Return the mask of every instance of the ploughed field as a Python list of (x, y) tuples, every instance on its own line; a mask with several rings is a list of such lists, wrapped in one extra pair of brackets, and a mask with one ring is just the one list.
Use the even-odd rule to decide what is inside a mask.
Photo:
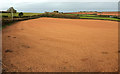
[(3, 55), (3, 71), (12, 72), (114, 72), (118, 71), (118, 22), (112, 21), (97, 20), (77, 19), (70, 19), (50, 18), (37, 18), (39, 19), (34, 19), (23, 21), (18, 22), (14, 24), (3, 29)]
[(68, 14), (91, 14), (104, 15), (110, 15), (115, 16), (119, 16), (119, 14), (120, 12), (73, 12)]

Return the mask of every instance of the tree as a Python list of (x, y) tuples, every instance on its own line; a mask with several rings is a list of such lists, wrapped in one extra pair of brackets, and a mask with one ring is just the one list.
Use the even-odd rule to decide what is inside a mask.
[(76, 15), (79, 16), (79, 14)]
[(12, 13), (16, 13), (17, 11), (12, 7), (10, 7), (7, 11), (7, 12)]
[(54, 11), (54, 13), (59, 13), (59, 11)]
[(22, 17), (23, 15), (23, 13), (21, 11), (19, 14), (19, 17)]

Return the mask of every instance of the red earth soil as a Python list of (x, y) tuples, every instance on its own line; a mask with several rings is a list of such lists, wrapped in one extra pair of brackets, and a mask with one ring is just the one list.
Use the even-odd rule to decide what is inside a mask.
[(2, 34), (3, 40), (3, 67), (3, 71), (10, 72), (114, 72), (118, 71), (118, 22), (112, 21), (97, 20), (77, 19), (70, 19), (50, 18), (37, 18), (39, 19), (34, 19), (23, 21), (18, 22), (14, 24), (3, 29), (3, 36)]

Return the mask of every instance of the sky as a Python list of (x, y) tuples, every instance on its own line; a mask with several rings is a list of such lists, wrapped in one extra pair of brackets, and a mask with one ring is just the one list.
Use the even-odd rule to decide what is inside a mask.
[(34, 12), (38, 13), (47, 11), (50, 12), (56, 10), (63, 12), (67, 12), (80, 11), (117, 11), (118, 9), (118, 4), (119, 0), (0, 0), (0, 10), (6, 10), (10, 7), (14, 7), (14, 8), (18, 10), (16, 11), (23, 12)]

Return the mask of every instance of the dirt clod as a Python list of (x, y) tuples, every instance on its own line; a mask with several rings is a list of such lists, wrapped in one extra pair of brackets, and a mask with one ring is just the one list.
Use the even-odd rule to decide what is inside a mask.
[(12, 36), (7, 36), (10, 37)]
[(102, 54), (108, 54), (108, 52), (102, 52)]
[(14, 52), (12, 50), (8, 49), (4, 51), (7, 53), (8, 52)]
[(17, 37), (12, 37), (15, 38)]

